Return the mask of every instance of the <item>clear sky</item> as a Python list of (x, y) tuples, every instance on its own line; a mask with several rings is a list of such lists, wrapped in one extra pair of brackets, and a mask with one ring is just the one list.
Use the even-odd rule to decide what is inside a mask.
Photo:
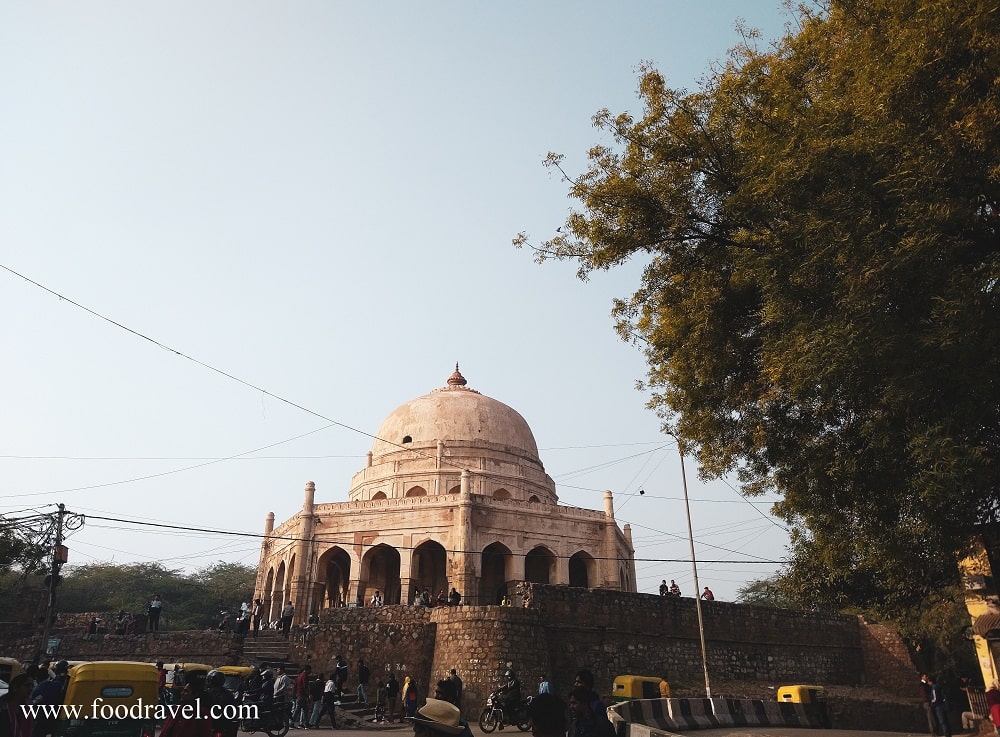
[[(519, 410), (533, 429), (545, 465), (564, 503), (600, 510), (603, 489), (614, 491), (617, 520), (632, 524), (640, 591), (653, 592), (664, 577), (693, 588), (677, 453), (634, 384), (646, 374), (642, 354), (614, 335), (610, 302), (638, 285), (637, 264), (580, 283), (572, 263), (538, 265), (510, 244), (517, 231), (549, 237), (574, 205), (563, 182), (540, 165), (547, 151), (563, 152), (571, 172), (585, 169), (587, 148), (603, 140), (590, 118), (599, 109), (639, 111), (637, 67), (650, 60), (675, 87), (691, 88), (738, 40), (738, 19), (774, 40), (789, 21), (778, 0), (687, 2), (192, 2), (0, 2), (0, 263), (65, 298), (0, 269), (0, 392), (0, 513), (15, 516), (61, 502), (89, 519), (68, 541), (71, 563), (153, 561), (190, 571), (222, 560), (257, 565), (259, 541), (97, 519), (101, 517), (260, 533), (269, 510), (281, 521), (301, 507), (306, 481), (316, 481), (318, 502), (342, 501), (380, 423), (394, 407), (443, 385), (458, 360), (470, 386)], [(750, 505), (726, 482), (702, 483), (692, 461), (687, 465), (698, 558), (700, 575), (721, 599), (733, 599), (741, 583), (774, 571), (788, 538), (762, 501)], [(166, 346), (168, 350), (101, 319), (68, 299)]]

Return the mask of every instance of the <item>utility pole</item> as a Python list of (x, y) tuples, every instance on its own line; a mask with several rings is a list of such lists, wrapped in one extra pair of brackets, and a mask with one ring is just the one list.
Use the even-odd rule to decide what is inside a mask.
[(63, 503), (59, 503), (56, 519), (55, 540), (52, 552), (49, 580), (49, 589), (40, 652), (47, 653), (52, 623), (55, 616), (56, 590), (61, 566), (68, 561), (68, 550), (63, 544), (63, 536), (64, 518), (68, 514)]
[(706, 698), (712, 698), (709, 675), (703, 616), (694, 542), (684, 461), (684, 449), (682, 440), (674, 435), (677, 444), (681, 467), (683, 491), (689, 537), (689, 541), (694, 583), (694, 592), (705, 684)]

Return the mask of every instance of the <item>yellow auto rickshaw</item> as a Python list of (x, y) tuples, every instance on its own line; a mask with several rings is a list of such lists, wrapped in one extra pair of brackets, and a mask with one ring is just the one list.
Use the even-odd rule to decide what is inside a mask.
[(787, 685), (777, 688), (776, 699), (781, 703), (787, 703), (802, 704), (805, 711), (811, 720), (815, 720), (821, 726), (829, 729), (832, 725), (827, 705), (825, 690), (824, 686), (812, 685)]
[(69, 670), (63, 714), (56, 726), (55, 734), (59, 737), (154, 737), (158, 699), (158, 675), (154, 666), (144, 663), (120, 661), (96, 661), (80, 663)]
[(616, 703), (624, 701), (639, 699), (657, 699), (665, 697), (660, 687), (661, 682), (665, 684), (666, 697), (670, 696), (670, 686), (662, 677), (651, 677), (632, 675), (619, 675), (614, 680), (612, 690), (612, 701)]
[(184, 686), (188, 683), (194, 681), (203, 686), (207, 673), (214, 669), (212, 665), (184, 662), (186, 663), (175, 663), (166, 667), (168, 687), (172, 689), (175, 703), (177, 701)]
[(222, 666), (215, 669), (225, 676), (223, 687), (235, 695), (241, 693), (244, 689), (247, 676), (256, 669), (249, 666)]

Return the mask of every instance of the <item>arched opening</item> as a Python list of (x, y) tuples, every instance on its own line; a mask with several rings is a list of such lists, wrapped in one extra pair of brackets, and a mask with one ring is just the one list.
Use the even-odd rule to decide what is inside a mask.
[(588, 588), (591, 586), (591, 581), (596, 581), (596, 562), (593, 557), (583, 551), (579, 551), (572, 556), (569, 561), (569, 587)]
[(507, 593), (507, 583), (512, 564), (512, 553), (506, 546), (496, 541), (483, 550), (481, 560), (481, 572), (479, 602), (469, 602), (483, 605), (499, 604), (503, 597)]
[(555, 556), (546, 548), (539, 546), (530, 551), (525, 557), (525, 579), (531, 583), (549, 584), (555, 577)]
[(418, 486), (414, 486), (407, 490), (404, 497), (427, 497), (427, 491), (422, 487)]
[(536, 496), (535, 495), (531, 495), (528, 500), (529, 503), (540, 503), (540, 499)]
[(359, 597), (367, 603), (376, 589), (382, 594), (384, 605), (401, 603), (400, 570), (400, 555), (396, 549), (384, 544), (380, 544), (370, 549), (362, 558), (361, 573), (363, 590), (359, 591)]
[(443, 546), (434, 541), (426, 541), (415, 548), (412, 554), (411, 563), (411, 584), (414, 591), (423, 591), (426, 587), (429, 591), (433, 602), (438, 593), (443, 590), (447, 596), (449, 590), (447, 574), (447, 554)]
[(350, 577), (351, 563), (349, 554), (341, 548), (335, 547), (326, 551), (320, 556), (317, 566), (317, 572), (322, 588), (320, 601), (324, 607), (334, 607), (346, 605)]
[(266, 613), (270, 611), (270, 605), (273, 595), (273, 591), (275, 572), (273, 567), (268, 569), (262, 594), (260, 598), (264, 604)]
[(284, 595), (285, 575), (286, 571), (285, 562), (281, 561), (275, 575), (270, 608), (268, 615), (267, 621), (272, 622), (278, 619), (284, 604)]
[(447, 490), (450, 495), (451, 494), (459, 494), (461, 491), (461, 487), (460, 485), (456, 485)]
[(498, 500), (508, 500), (512, 498), (510, 492), (502, 488), (497, 490), (493, 494), (493, 499)]
[(370, 498), (374, 501), (378, 501), (387, 499), (387, 495), (382, 491), (378, 491)]
[(619, 590), (624, 591), (632, 591), (632, 585), (629, 574), (625, 566), (621, 566), (619, 570)]

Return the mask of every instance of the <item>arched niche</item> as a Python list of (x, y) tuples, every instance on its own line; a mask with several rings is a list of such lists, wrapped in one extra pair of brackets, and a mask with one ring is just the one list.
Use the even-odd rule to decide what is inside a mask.
[(584, 551), (578, 551), (569, 559), (569, 586), (581, 588), (590, 588), (596, 580), (596, 562), (592, 556)]
[(327, 550), (319, 557), (317, 565), (317, 574), (322, 593), (321, 600), (324, 607), (333, 607), (342, 606), (346, 604), (351, 571), (351, 559), (349, 553), (339, 547), (334, 547)]
[(479, 602), (469, 602), (484, 605), (499, 604), (507, 590), (507, 583), (510, 579), (513, 557), (511, 551), (503, 543), (495, 542), (485, 548), (481, 555), (481, 569), (482, 573), (480, 581)]
[(553, 553), (542, 545), (531, 550), (525, 557), (525, 580), (533, 583), (548, 584), (553, 582), (555, 578), (555, 571), (556, 559)]
[(375, 590), (380, 591), (385, 605), (401, 603), (400, 569), (400, 553), (394, 548), (385, 544), (379, 544), (368, 550), (362, 558), (361, 575), (363, 589), (358, 592), (363, 601), (368, 601)]

